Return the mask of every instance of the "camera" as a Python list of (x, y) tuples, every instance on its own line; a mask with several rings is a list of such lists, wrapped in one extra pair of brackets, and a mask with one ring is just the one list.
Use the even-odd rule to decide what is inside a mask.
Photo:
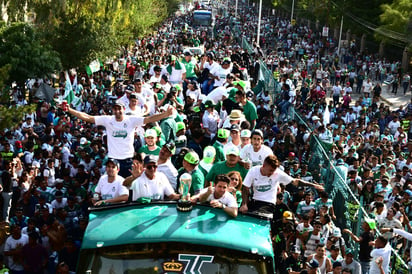
[(167, 94), (167, 99), (169, 99), (169, 100), (173, 98), (176, 94), (176, 92), (172, 92), (172, 91)]

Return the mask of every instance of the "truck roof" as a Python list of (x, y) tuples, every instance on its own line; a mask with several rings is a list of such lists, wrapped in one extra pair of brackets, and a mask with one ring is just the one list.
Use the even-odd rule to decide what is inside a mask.
[(124, 206), (91, 211), (89, 217), (90, 221), (85, 233), (81, 249), (87, 249), (128, 244), (168, 242), (181, 242), (227, 248), (267, 256), (274, 256), (270, 236), (270, 224), (268, 220), (240, 214), (237, 218), (231, 218), (221, 209), (217, 209), (204, 205), (195, 205), (191, 211), (183, 212), (177, 211), (175, 203), (161, 203), (157, 204), (129, 204)]

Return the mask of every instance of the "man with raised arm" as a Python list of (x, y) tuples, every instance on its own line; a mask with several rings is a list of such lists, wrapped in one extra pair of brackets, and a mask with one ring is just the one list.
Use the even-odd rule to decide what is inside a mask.
[(121, 102), (116, 102), (112, 108), (113, 115), (92, 116), (86, 113), (77, 111), (67, 106), (66, 112), (86, 122), (95, 124), (105, 126), (107, 134), (108, 150), (108, 157), (118, 160), (120, 164), (120, 170), (119, 174), (123, 177), (129, 176), (132, 163), (132, 158), (134, 155), (134, 149), (133, 145), (135, 128), (150, 123), (156, 122), (172, 115), (173, 111), (173, 107), (170, 106), (165, 112), (147, 117), (130, 116), (124, 115), (125, 107)]
[[(273, 214), (280, 182), (285, 185), (292, 183), (296, 185), (300, 183), (313, 187), (318, 190), (323, 190), (322, 186), (299, 179), (295, 179), (280, 169), (280, 163), (275, 155), (269, 155), (264, 160), (263, 165), (252, 167), (247, 174), (243, 183), (242, 196), (242, 205), (239, 210), (243, 213), (250, 211), (256, 211), (264, 213), (271, 213)], [(253, 188), (253, 196), (251, 201), (249, 202), (250, 188)]]

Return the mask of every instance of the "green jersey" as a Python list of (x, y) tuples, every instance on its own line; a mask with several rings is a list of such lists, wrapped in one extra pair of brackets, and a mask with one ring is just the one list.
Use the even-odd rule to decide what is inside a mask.
[(222, 161), (222, 162), (215, 163), (208, 173), (206, 177), (206, 181), (210, 182), (214, 182), (216, 176), (222, 174), (227, 174), (232, 171), (238, 171), (243, 179), (244, 179), (248, 171), (247, 169), (246, 169), (238, 163), (233, 167), (229, 167), (226, 165), (226, 161)]
[(257, 114), (257, 110), (255, 105), (251, 102), (248, 99), (246, 103), (244, 106), (244, 113), (246, 120), (250, 123), (252, 123), (252, 121), (257, 119), (258, 118)]
[(225, 156), (223, 148), (225, 146), (218, 141), (216, 141), (213, 145), (216, 151), (215, 159), (215, 163), (222, 161), (226, 161)]
[(155, 150), (149, 150), (149, 149), (147, 145), (145, 145), (139, 149), (138, 152), (139, 153), (145, 153), (147, 155), (153, 155), (158, 156), (160, 152), (161, 148), (158, 146), (157, 145)]

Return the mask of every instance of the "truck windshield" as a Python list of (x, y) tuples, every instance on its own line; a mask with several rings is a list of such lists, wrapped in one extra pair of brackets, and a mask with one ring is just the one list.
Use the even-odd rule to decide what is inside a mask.
[(212, 20), (212, 13), (209, 11), (195, 11), (193, 15), (193, 21), (194, 25), (197, 25), (208, 26), (211, 24)]
[(257, 273), (262, 274), (269, 273), (273, 273), (273, 263), (271, 258), (229, 249), (183, 243), (177, 243), (170, 242), (166, 243), (155, 243), (123, 245), (83, 250), (80, 257), (78, 273), (187, 273), (210, 273), (233, 274), (237, 273), (252, 274)]

